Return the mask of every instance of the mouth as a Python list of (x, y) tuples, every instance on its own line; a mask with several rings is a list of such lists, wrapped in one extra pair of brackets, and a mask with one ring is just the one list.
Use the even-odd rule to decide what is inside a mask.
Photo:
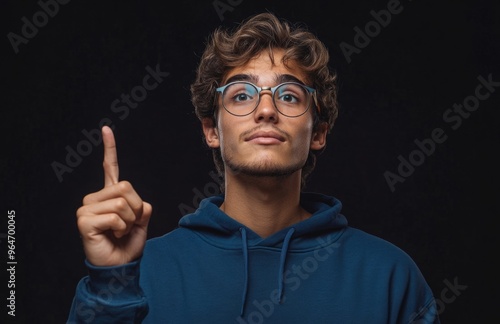
[(285, 137), (278, 133), (274, 131), (258, 131), (251, 134), (245, 138), (246, 143), (247, 142), (251, 142), (259, 144), (278, 144), (285, 141)]

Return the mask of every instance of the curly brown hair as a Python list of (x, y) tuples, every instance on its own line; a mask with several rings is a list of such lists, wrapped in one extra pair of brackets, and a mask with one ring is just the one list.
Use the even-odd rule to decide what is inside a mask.
[[(320, 123), (326, 123), (328, 132), (330, 132), (338, 115), (336, 74), (329, 69), (329, 54), (325, 45), (312, 33), (303, 26), (294, 25), (267, 12), (252, 16), (233, 30), (219, 28), (215, 30), (209, 38), (198, 67), (196, 78), (190, 89), (193, 103), (197, 117), (201, 120), (209, 117), (216, 126), (217, 106), (217, 98), (215, 89), (220, 86), (224, 77), (231, 69), (245, 64), (264, 51), (268, 51), (271, 61), (273, 61), (273, 49), (279, 49), (284, 50), (283, 62), (285, 66), (288, 61), (293, 62), (304, 71), (312, 87), (316, 89), (319, 108), (319, 113), (315, 112), (314, 123), (314, 131)], [(322, 151), (310, 151), (306, 162), (302, 169), (301, 189), (304, 187), (306, 178), (314, 169), (316, 162), (316, 155)], [(224, 166), (220, 149), (213, 149), (213, 159), (219, 175), (224, 179)], [(224, 192), (224, 181), (220, 188)]]

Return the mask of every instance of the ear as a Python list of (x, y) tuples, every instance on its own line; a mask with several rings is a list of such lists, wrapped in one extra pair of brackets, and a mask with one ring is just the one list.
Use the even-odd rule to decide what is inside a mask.
[(320, 150), (325, 147), (326, 143), (326, 136), (328, 132), (328, 127), (327, 123), (323, 122), (321, 122), (313, 133), (311, 138), (310, 149), (313, 150)]
[(218, 130), (215, 126), (214, 123), (213, 119), (208, 117), (206, 117), (202, 119), (202, 125), (203, 131), (207, 145), (212, 148), (217, 148), (220, 146)]

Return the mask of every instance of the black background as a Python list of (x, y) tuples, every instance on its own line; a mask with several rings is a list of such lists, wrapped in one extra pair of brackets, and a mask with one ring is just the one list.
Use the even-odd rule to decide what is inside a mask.
[[(195, 192), (213, 188), (211, 154), (201, 141), (201, 129), (190, 102), (189, 88), (208, 33), (218, 26), (231, 26), (257, 12), (270, 11), (293, 22), (304, 23), (326, 43), (331, 55), (333, 68), (339, 75), (340, 115), (330, 137), (327, 150), (321, 157), (306, 189), (336, 196), (344, 203), (343, 213), (352, 225), (392, 242), (410, 254), (419, 266), (441, 304), (440, 315), (443, 323), (490, 323), (499, 321), (498, 244), (496, 219), (500, 215), (498, 207), (499, 87), (454, 130), (443, 118), (443, 113), (474, 93), (480, 76), (500, 81), (498, 66), (500, 5), (493, 1), (447, 1), (401, 0), (402, 12), (392, 15), (390, 23), (372, 37), (370, 43), (347, 61), (340, 47), (343, 42), (354, 45), (355, 27), (363, 29), (373, 18), (369, 11), (386, 9), (388, 1), (232, 1), (231, 9), (218, 16), (212, 1), (122, 1), (73, 1), (59, 6), (59, 10), (16, 54), (7, 36), (11, 32), (22, 36), (23, 16), (30, 21), (41, 8), (36, 1), (2, 1), (2, 65), (0, 191), (0, 233), (7, 233), (7, 211), (16, 210), (16, 321), (22, 323), (63, 323), (66, 319), (77, 282), (87, 273), (75, 220), (75, 212), (85, 194), (98, 190), (103, 186), (102, 145), (95, 146), (60, 182), (51, 166), (54, 161), (65, 164), (67, 146), (74, 149), (86, 139), (82, 132), (97, 129), (102, 118), (109, 118), (115, 127), (120, 165), (120, 178), (129, 180), (144, 199), (155, 207), (148, 236), (155, 237), (174, 229), (182, 214), (179, 205), (193, 206), (197, 198)], [(418, 147), (413, 141), (428, 139), (435, 128), (442, 128), (447, 137), (392, 193), (384, 177), (386, 171), (397, 173), (400, 155), (407, 159)], [(111, 110), (111, 103), (141, 84), (148, 65), (154, 69), (157, 65), (170, 75), (125, 117)], [(0, 317), (6, 316), (7, 280), (2, 269)], [(6, 238), (1, 238), (0, 268), (7, 267)], [(467, 286), (456, 295), (446, 288), (445, 280)]]

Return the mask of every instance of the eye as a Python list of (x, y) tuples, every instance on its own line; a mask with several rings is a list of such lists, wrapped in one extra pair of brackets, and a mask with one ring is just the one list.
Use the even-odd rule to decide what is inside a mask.
[(283, 105), (294, 106), (299, 106), (303, 104), (307, 101), (307, 94), (304, 88), (297, 84), (293, 83), (285, 83), (278, 88), (276, 92), (277, 102)]
[(239, 94), (235, 94), (232, 98), (232, 100), (236, 102), (240, 102), (245, 101), (252, 100), (253, 98), (250, 94), (246, 93), (237, 93)]
[(304, 97), (300, 88), (294, 87), (288, 85), (283, 87), (276, 92), (278, 101), (284, 104), (288, 104), (293, 105), (300, 103), (303, 101)]
[(289, 103), (296, 103), (300, 100), (297, 97), (290, 93), (286, 94), (279, 94), (281, 95), (277, 98), (280, 100)]
[(236, 83), (228, 87), (225, 94), (229, 101), (233, 103), (233, 104), (240, 103), (240, 104), (249, 102), (250, 101), (254, 101), (256, 96), (257, 91), (252, 85), (244, 83)]

